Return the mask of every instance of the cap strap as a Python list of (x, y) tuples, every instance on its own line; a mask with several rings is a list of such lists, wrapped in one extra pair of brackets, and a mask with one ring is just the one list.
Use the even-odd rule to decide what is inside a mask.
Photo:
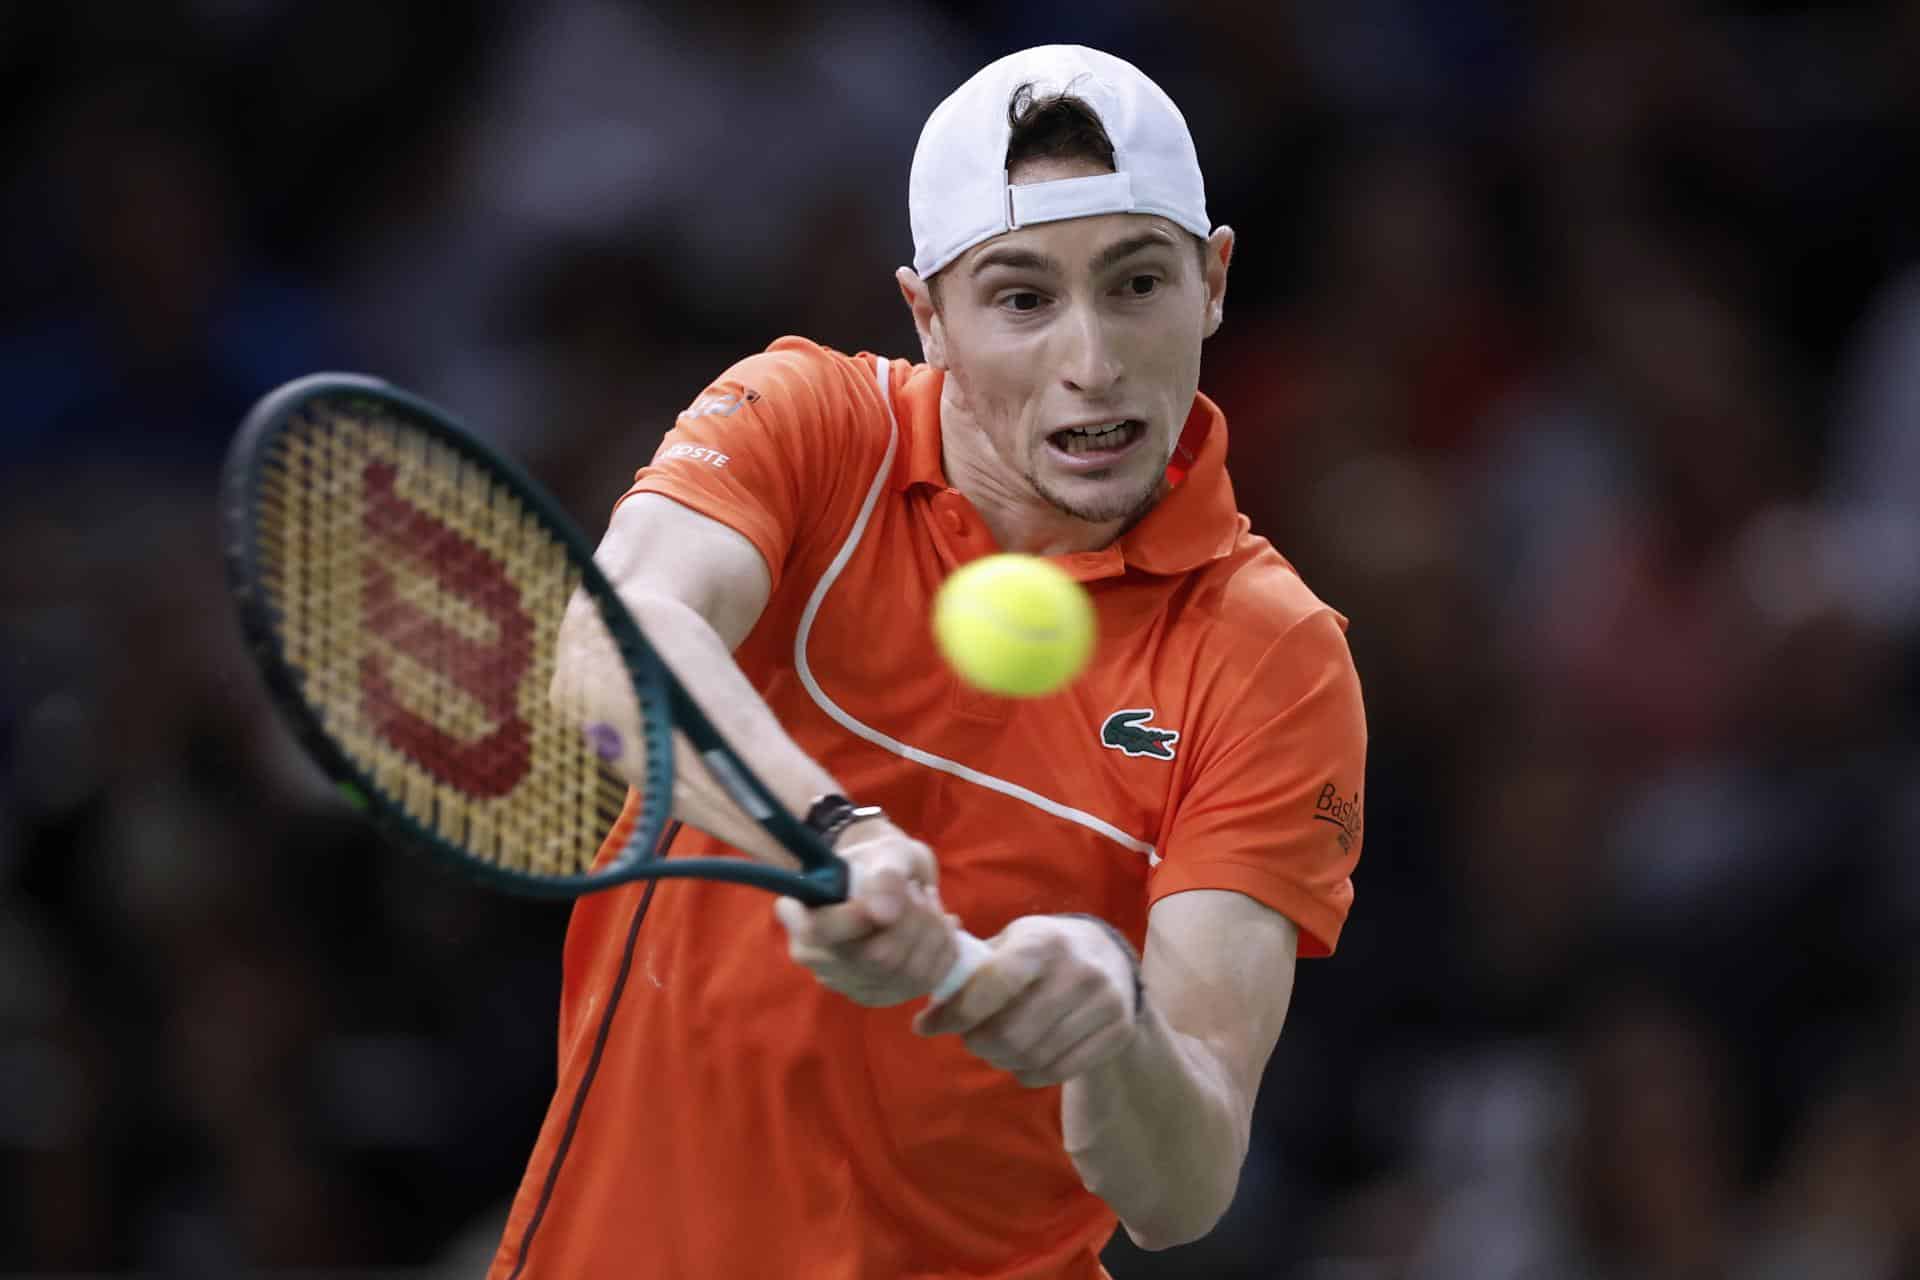
[(1130, 176), (1122, 171), (1085, 177), (1062, 179), (1024, 185), (1008, 185), (1008, 230), (1027, 225), (1102, 214), (1132, 212), (1134, 205)]

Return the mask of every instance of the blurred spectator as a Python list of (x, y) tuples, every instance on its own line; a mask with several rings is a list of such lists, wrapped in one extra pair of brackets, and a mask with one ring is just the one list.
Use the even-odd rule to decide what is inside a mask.
[(1920, 266), (1920, 262), (1890, 281), (1861, 328), (1842, 386), (1832, 448), (1830, 499), (1837, 524), (1835, 554), (1821, 567), (1833, 576), (1835, 589), (1849, 597), (1847, 603), (1881, 624), (1913, 637), (1920, 629)]
[(394, 854), (341, 810), (261, 699), (227, 613), (209, 502), (221, 447), (246, 407), (273, 383), (320, 367), (361, 367), (419, 388), (521, 455), (592, 529), (680, 407), (724, 364), (788, 331), (847, 347), (915, 353), (889, 272), (906, 255), (905, 172), (924, 111), (981, 58), (1042, 39), (1085, 39), (1141, 61), (1186, 108), (1208, 171), (1211, 213), (1239, 231), (1230, 304), (1202, 381), (1233, 419), (1232, 467), (1242, 508), (1351, 623), (1373, 731), (1358, 905), (1336, 960), (1303, 969), (1234, 1210), (1205, 1243), (1159, 1255), (1112, 1247), (1115, 1277), (1907, 1279), (1920, 1267), (1920, 624), (1920, 9), (1908, 4), (1448, 3), (1007, 5), (570, 0), (536, 6), (384, 0), (161, 3), (17, 7), (0, 26), (0, 275), (11, 299), (0, 342), (0, 926), (0, 1271), (204, 1274), (475, 1265), (490, 1252), (548, 1094), (562, 910), (494, 898)]
[(0, 444), (16, 465), (114, 462), (126, 466), (203, 469), (260, 390), (320, 365), (344, 363), (321, 301), (269, 271), (250, 252), (245, 218), (189, 85), (171, 82), (148, 69), (92, 70), (51, 106), (32, 139), (29, 181), (46, 201), (44, 215), (58, 271), (71, 277), (74, 289), (53, 299), (0, 342), (0, 372), (15, 397)]

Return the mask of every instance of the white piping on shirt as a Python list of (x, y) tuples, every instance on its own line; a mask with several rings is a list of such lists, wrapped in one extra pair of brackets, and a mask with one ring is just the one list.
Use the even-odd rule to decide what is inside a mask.
[(1081, 825), (1147, 858), (1150, 866), (1159, 862), (1154, 846), (1091, 814), (1066, 805), (1021, 786), (901, 742), (857, 720), (826, 695), (812, 673), (806, 654), (812, 626), (826, 597), (862, 539), (891, 471), (901, 438), (891, 396), (889, 363), (883, 358), (876, 358), (875, 377), (888, 416), (890, 436), (886, 452), (870, 485), (851, 532), (811, 594), (802, 615), (795, 639), (794, 666), (805, 690), (820, 709), (849, 732), (903, 758), (1026, 803), (1053, 816)]

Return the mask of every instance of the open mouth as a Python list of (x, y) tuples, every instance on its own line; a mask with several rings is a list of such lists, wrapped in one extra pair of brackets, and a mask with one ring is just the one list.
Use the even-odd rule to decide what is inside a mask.
[(1125, 452), (1143, 437), (1146, 429), (1145, 423), (1136, 419), (1126, 419), (1107, 424), (1056, 431), (1048, 435), (1048, 442), (1056, 450), (1070, 457), (1097, 460), (1109, 459)]

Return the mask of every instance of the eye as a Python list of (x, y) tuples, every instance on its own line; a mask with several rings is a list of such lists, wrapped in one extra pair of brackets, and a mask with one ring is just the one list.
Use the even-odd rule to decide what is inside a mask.
[(1037, 292), (1024, 290), (1010, 293), (1003, 297), (1002, 305), (1010, 310), (1021, 313), (1028, 313), (1038, 310), (1042, 302), (1041, 296)]
[(1160, 282), (1157, 276), (1146, 274), (1139, 274), (1129, 278), (1124, 286), (1127, 293), (1132, 296), (1141, 297), (1150, 295), (1156, 291)]

